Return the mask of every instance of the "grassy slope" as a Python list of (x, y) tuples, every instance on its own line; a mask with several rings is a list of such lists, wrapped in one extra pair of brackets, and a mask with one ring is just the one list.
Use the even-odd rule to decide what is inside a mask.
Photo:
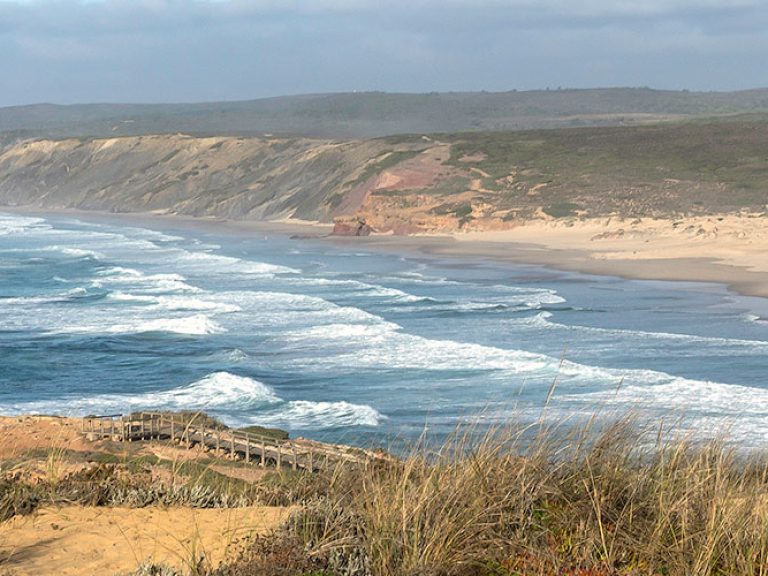
[[(582, 213), (593, 216), (618, 213), (627, 216), (658, 216), (679, 214), (728, 212), (744, 208), (763, 211), (768, 203), (768, 116), (756, 114), (725, 119), (668, 123), (647, 126), (586, 128), (494, 133), (490, 132), (441, 135), (440, 140), (452, 142), (452, 153), (448, 163), (460, 168), (473, 168), (488, 174), (481, 179), (484, 191), (476, 194), (477, 199), (522, 216), (530, 216), (539, 206), (556, 216)], [(468, 189), (468, 182), (480, 173), (468, 174), (458, 186), (455, 180), (423, 192), (436, 195), (445, 195)]]

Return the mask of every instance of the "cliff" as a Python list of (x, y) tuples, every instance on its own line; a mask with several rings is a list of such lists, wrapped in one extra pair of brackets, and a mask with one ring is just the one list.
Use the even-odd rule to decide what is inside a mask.
[(173, 214), (255, 220), (293, 218), (340, 223), (339, 229), (356, 229), (363, 223), (375, 231), (399, 233), (505, 229), (527, 220), (612, 216), (635, 218), (765, 211), (768, 204), (767, 116), (756, 115), (715, 120), (642, 126), (398, 136), (365, 140), (245, 137), (194, 137), (181, 134), (92, 138), (0, 140), (0, 205)]
[(318, 140), (217, 137), (197, 138), (180, 135), (93, 139), (35, 140), (8, 145), (0, 153), (0, 204), (49, 208), (71, 208), (127, 212), (153, 212), (244, 219), (269, 219), (289, 216), (308, 219), (330, 219), (330, 199), (363, 169), (368, 159), (376, 157), (383, 149), (382, 143), (361, 141), (337, 142)]

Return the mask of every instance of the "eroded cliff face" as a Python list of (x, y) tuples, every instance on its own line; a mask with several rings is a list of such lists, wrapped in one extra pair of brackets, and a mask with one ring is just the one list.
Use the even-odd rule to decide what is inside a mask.
[(328, 220), (332, 212), (331, 199), (344, 191), (369, 160), (381, 151), (383, 144), (375, 141), (338, 142), (301, 139), (270, 139), (222, 137), (202, 138), (174, 135), (82, 140), (78, 139), (26, 141), (5, 147), (0, 154), (0, 204), (49, 208), (72, 208), (127, 212), (152, 212), (245, 219), (271, 219), (285, 217)]
[(374, 231), (402, 233), (458, 229), (466, 213), (435, 210), (456, 194), (430, 195), (429, 190), (467, 172), (444, 164), (450, 155), (450, 146), (427, 138), (395, 143), (383, 140), (341, 142), (306, 139), (278, 139), (217, 137), (199, 138), (175, 135), (88, 139), (43, 140), (23, 141), (5, 146), (0, 152), (0, 201), (2, 205), (129, 212), (145, 212), (240, 219), (266, 219), (291, 218), (356, 223), (364, 220)]
[(381, 233), (447, 232), (504, 229), (532, 219), (572, 219), (618, 215), (624, 218), (663, 217), (767, 210), (768, 170), (763, 158), (768, 141), (768, 119), (757, 123), (738, 119), (727, 122), (669, 124), (647, 127), (440, 135), (408, 135), (380, 139), (343, 141), (296, 138), (197, 137), (181, 135), (129, 136), (116, 138), (12, 141), (0, 139), (0, 204), (44, 208), (70, 208), (125, 212), (148, 212), (256, 220), (291, 218), (336, 222), (338, 231), (353, 234), (368, 230)]

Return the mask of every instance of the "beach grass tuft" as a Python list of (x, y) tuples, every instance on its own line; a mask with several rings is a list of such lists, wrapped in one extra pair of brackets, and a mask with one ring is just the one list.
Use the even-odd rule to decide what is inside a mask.
[[(683, 436), (664, 441), (651, 430), (640, 430), (633, 421), (623, 420), (597, 430), (594, 423), (581, 430), (566, 432), (549, 428), (506, 427), (493, 430), (479, 438), (476, 430), (457, 434), (438, 451), (418, 446), (403, 460), (340, 471), (329, 481), (327, 494), (304, 507), (272, 541), (258, 541), (256, 548), (217, 574), (243, 576), (261, 574), (267, 560), (274, 565), (278, 556), (286, 559), (286, 568), (300, 566), (299, 556), (329, 574), (385, 576), (405, 575), (510, 576), (526, 575), (589, 576), (635, 575), (702, 576), (733, 574), (758, 576), (768, 574), (768, 465), (763, 457), (741, 455), (723, 442), (696, 443)], [(265, 553), (272, 546), (281, 551), (279, 555)], [(303, 573), (276, 571), (273, 565), (272, 574)]]

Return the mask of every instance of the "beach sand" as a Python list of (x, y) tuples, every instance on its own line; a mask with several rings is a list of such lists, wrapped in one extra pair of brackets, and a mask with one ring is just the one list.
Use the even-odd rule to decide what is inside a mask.
[(484, 260), (533, 264), (562, 270), (637, 279), (723, 283), (733, 291), (746, 296), (768, 297), (768, 217), (761, 215), (726, 215), (672, 219), (637, 219), (632, 221), (612, 218), (562, 221), (558, 220), (536, 220), (502, 231), (456, 233), (448, 235), (374, 236), (363, 238), (331, 238), (333, 242), (341, 246), (353, 244), (375, 249), (438, 257), (447, 257), (476, 262)]
[(506, 248), (508, 259), (591, 273), (642, 279), (696, 281), (724, 283), (735, 291), (745, 295), (768, 297), (768, 218), (761, 215), (742, 214), (674, 219), (638, 219), (630, 221), (609, 218), (578, 221), (573, 223), (536, 221), (507, 231), (454, 235), (458, 245), (451, 248), (452, 253), (495, 255)]
[[(228, 509), (195, 509), (187, 507), (148, 507), (144, 508), (60, 506), (43, 505), (29, 516), (17, 516), (0, 523), (0, 574), (17, 576), (47, 574), (75, 575), (112, 574), (131, 571), (147, 560), (187, 569), (191, 561), (203, 554), (209, 566), (216, 566), (246, 538), (254, 534), (263, 534), (280, 526), (295, 508), (259, 506)], [(81, 420), (52, 416), (21, 415), (17, 416), (0, 416), (0, 478), (20, 476), (28, 482), (49, 481), (92, 467), (86, 460), (98, 453), (119, 455), (125, 447), (133, 449), (133, 457), (151, 454), (173, 463), (207, 455), (197, 449), (190, 450), (162, 443), (137, 443), (126, 446), (87, 441), (81, 431)], [(260, 481), (267, 472), (261, 468), (245, 469), (227, 466), (223, 462), (210, 467), (221, 474), (251, 482)], [(170, 473), (161, 467), (153, 467), (153, 477)], [(66, 457), (70, 451), (83, 455), (73, 459)]]
[(613, 217), (586, 219), (535, 219), (503, 230), (398, 236), (376, 234), (366, 237), (331, 236), (332, 224), (289, 219), (278, 221), (241, 221), (148, 214), (116, 214), (70, 210), (38, 210), (0, 207), (2, 211), (44, 216), (53, 215), (99, 219), (145, 226), (188, 228), (237, 234), (278, 234), (320, 239), (333, 244), (412, 255), (534, 264), (562, 270), (637, 279), (710, 282), (724, 284), (737, 293), (748, 296), (768, 297), (768, 215), (745, 213), (673, 218), (628, 219)]
[(125, 573), (136, 569), (141, 563), (149, 560), (188, 570), (194, 561), (204, 555), (209, 566), (215, 567), (238, 547), (244, 539), (254, 534), (264, 534), (276, 528), (286, 520), (292, 509), (265, 506), (231, 509), (205, 509), (149, 507), (140, 509), (67, 506), (43, 508), (28, 516), (18, 516), (0, 524), (0, 574), (5, 571), (16, 576), (55, 574), (64, 576)]
[(25, 415), (23, 416), (0, 416), (0, 462), (11, 460), (23, 455), (25, 456), (31, 451), (53, 448), (64, 448), (75, 451), (86, 452), (92, 450), (92, 445), (86, 441), (80, 432), (81, 420), (55, 416), (41, 416)]

